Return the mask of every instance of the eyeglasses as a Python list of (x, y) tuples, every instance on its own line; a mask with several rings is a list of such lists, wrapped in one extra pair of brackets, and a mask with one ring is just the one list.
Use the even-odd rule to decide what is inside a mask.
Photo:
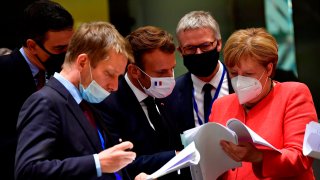
[(194, 46), (190, 45), (185, 47), (182, 47), (183, 53), (186, 54), (195, 54), (198, 48), (203, 52), (205, 52), (209, 51), (213, 48), (213, 44), (217, 41), (212, 41), (214, 42), (206, 42), (199, 45)]

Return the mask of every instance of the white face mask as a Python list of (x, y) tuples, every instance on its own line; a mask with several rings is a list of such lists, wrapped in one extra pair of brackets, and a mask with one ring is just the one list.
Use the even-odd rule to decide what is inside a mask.
[(264, 73), (263, 73), (259, 79), (258, 81), (256, 78), (248, 77), (243, 76), (239, 75), (231, 79), (231, 83), (234, 90), (237, 95), (238, 99), (240, 104), (244, 104), (250, 101), (255, 98), (261, 94), (263, 88), (260, 82), (260, 80), (262, 77)]
[(174, 74), (173, 77), (160, 77), (154, 78), (156, 77), (151, 77), (138, 67), (141, 71), (142, 72), (149, 77), (151, 82), (151, 86), (147, 89), (143, 86), (142, 85), (138, 79), (138, 81), (141, 87), (142, 87), (146, 94), (156, 98), (164, 98), (171, 94), (175, 84)]
[(99, 103), (105, 99), (106, 97), (110, 95), (110, 93), (101, 87), (96, 81), (92, 79), (91, 67), (89, 63), (90, 68), (90, 72), (91, 80), (92, 80), (88, 87), (85, 89), (81, 83), (81, 77), (80, 79), (79, 90), (82, 97), (82, 98), (91, 103)]

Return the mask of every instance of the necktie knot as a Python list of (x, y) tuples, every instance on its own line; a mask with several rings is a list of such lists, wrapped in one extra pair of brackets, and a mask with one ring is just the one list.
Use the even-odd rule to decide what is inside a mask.
[(154, 127), (157, 132), (159, 133), (163, 132), (164, 128), (162, 122), (163, 124), (161, 116), (156, 106), (155, 99), (153, 97), (149, 96), (148, 97), (143, 100), (143, 101), (147, 107), (148, 116), (150, 121)]
[(83, 100), (82, 100), (79, 105), (87, 119), (92, 126), (96, 128), (96, 123), (94, 117), (92, 113), (92, 111), (87, 103)]
[(155, 99), (153, 97), (149, 96), (148, 97), (143, 100), (143, 101), (146, 105), (147, 107), (151, 106), (155, 106)]
[(202, 90), (206, 93), (210, 92), (211, 93), (212, 88), (213, 90), (213, 86), (210, 84), (208, 83), (204, 85)]

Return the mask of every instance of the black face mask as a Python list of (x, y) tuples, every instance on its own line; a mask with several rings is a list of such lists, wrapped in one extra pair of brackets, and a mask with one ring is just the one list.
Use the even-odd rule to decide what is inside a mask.
[(52, 76), (55, 72), (60, 72), (62, 69), (62, 65), (64, 61), (65, 55), (67, 53), (62, 53), (58, 54), (51, 54), (50, 56), (43, 64), (46, 70), (48, 77)]
[(200, 54), (183, 55), (183, 59), (184, 65), (188, 70), (188, 71), (196, 76), (201, 77), (207, 77), (211, 75), (215, 69), (218, 63), (219, 55), (219, 51), (218, 53), (217, 48), (214, 49)]
[(39, 62), (44, 66), (47, 73), (47, 77), (51, 77), (55, 72), (60, 72), (62, 69), (62, 65), (64, 61), (66, 53), (67, 52), (65, 52), (58, 54), (53, 54), (48, 51), (41, 43), (37, 43), (41, 49), (45, 51), (49, 56), (49, 58), (44, 62), (39, 59), (41, 58), (38, 58)]

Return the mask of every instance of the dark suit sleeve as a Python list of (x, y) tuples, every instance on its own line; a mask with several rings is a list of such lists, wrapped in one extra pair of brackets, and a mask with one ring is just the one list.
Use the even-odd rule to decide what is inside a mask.
[(69, 156), (71, 158), (63, 158), (68, 156), (68, 154), (61, 154), (63, 153), (61, 145), (63, 144), (62, 131), (62, 126), (63, 127), (61, 119), (63, 115), (59, 111), (52, 99), (47, 98), (42, 95), (43, 91), (40, 91), (30, 97), (23, 106), (19, 115), (18, 124), (18, 132), (19, 136), (16, 157), (16, 162), (15, 175), (17, 180), (21, 179), (25, 180), (28, 179), (32, 180), (41, 179), (92, 179), (96, 178), (96, 170), (93, 155), (89, 154), (84, 156)]
[(135, 177), (137, 175), (141, 172), (141, 169), (143, 169), (145, 173), (150, 174), (154, 173), (157, 170), (163, 166), (159, 166), (162, 165), (164, 165), (166, 163), (175, 156), (175, 151), (166, 151), (158, 153), (157, 153), (150, 155), (142, 155), (136, 158), (136, 160), (129, 165), (128, 164), (127, 170), (131, 177)]

